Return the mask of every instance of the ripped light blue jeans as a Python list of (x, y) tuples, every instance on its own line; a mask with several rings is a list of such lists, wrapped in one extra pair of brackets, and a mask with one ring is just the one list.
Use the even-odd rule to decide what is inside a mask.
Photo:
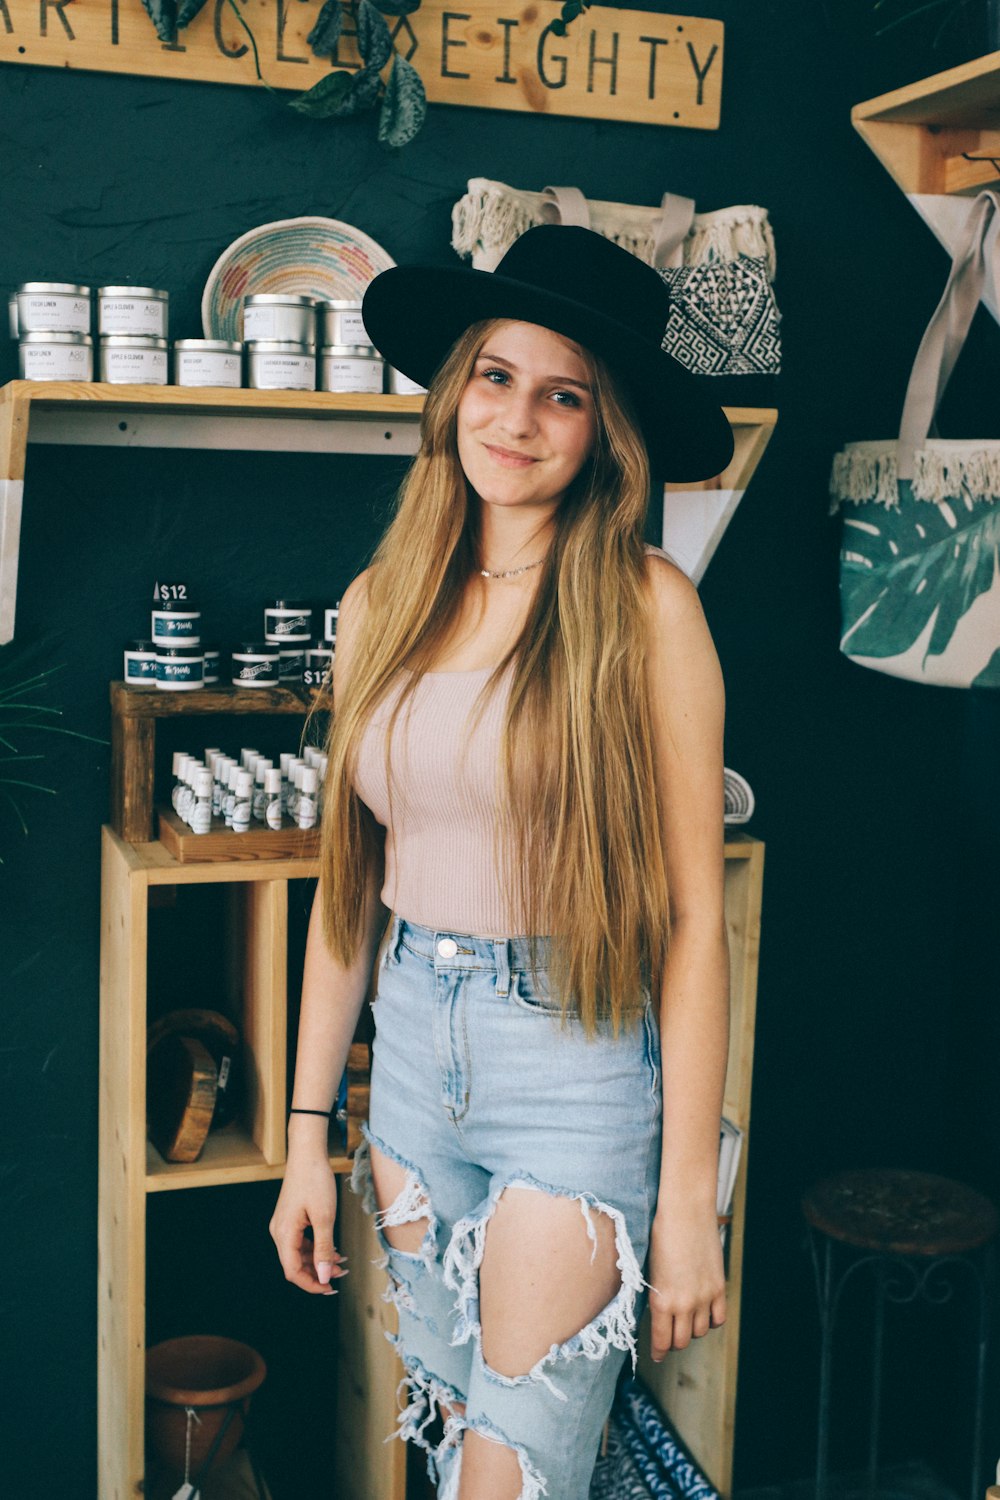
[[(638, 1024), (614, 1037), (608, 1023), (589, 1041), (577, 1019), (560, 1028), (559, 1005), (547, 984), (546, 939), (539, 940), (540, 969), (531, 977), (527, 937), (497, 939), (429, 929), (395, 914), (378, 963), (369, 1117), (350, 1183), (372, 1215), (389, 1281), (384, 1296), (398, 1311), (398, 1334), (389, 1334), (407, 1371), (399, 1390), (409, 1392), (395, 1435), (423, 1446), (441, 1500), (456, 1500), (464, 1432), (471, 1429), (516, 1451), (521, 1466), (521, 1500), (586, 1500), (601, 1435), (626, 1354), (636, 1359), (635, 1336), (648, 1285), (642, 1274), (658, 1186), (662, 1105), (659, 1033), (649, 991)], [(604, 1213), (613, 1220), (621, 1288), (591, 1322), (520, 1375), (503, 1375), (485, 1363), (479, 1312), (479, 1274), (489, 1222), (504, 1189), (513, 1186), (575, 1198), (597, 1252), (592, 1214)], [(372, 1144), (405, 1170), (405, 1184), (394, 1201), (378, 1212), (369, 1164)], [(383, 1230), (419, 1220), (428, 1224), (418, 1252), (391, 1247)], [(435, 1442), (428, 1431), (439, 1415), (444, 1419)]]

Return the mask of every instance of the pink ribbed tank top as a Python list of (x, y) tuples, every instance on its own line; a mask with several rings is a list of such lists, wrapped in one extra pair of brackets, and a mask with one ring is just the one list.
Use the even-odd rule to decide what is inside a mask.
[[(361, 739), (354, 785), (359, 796), (385, 830), (385, 877), (380, 899), (399, 916), (435, 929), (495, 938), (524, 934), (493, 862), (493, 821), (502, 783), (499, 759), (501, 732), (514, 666), (511, 662), (470, 737), (465, 721), (491, 668), (423, 673), (408, 707), (402, 710), (392, 733), (393, 796), (392, 827), (384, 766), (385, 728), (401, 687), (393, 688), (376, 708)], [(645, 550), (672, 560), (661, 547), (646, 542)]]
[(385, 729), (402, 686), (391, 689), (375, 710), (360, 741), (354, 786), (359, 796), (386, 829), (383, 903), (398, 915), (431, 928), (490, 937), (506, 937), (522, 933), (493, 863), (493, 822), (501, 784), (499, 756), (502, 725), (514, 667), (512, 662), (488, 701), (474, 730), (465, 727), (478, 693), (493, 668), (422, 673), (410, 703), (401, 710), (392, 735), (392, 822), (384, 767)]

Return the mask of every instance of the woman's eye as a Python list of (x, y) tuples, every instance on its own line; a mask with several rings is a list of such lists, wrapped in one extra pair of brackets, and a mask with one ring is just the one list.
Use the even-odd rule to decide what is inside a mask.
[[(561, 399), (556, 404), (578, 407), (581, 405), (580, 399), (572, 392), (565, 390), (557, 390), (552, 393)], [(495, 367), (484, 369), (481, 373), (490, 383), (497, 384), (491, 377), (499, 375), (501, 382), (509, 381), (509, 372)]]
[(482, 373), (488, 379), (494, 375), (498, 375), (505, 379), (507, 378), (507, 372), (496, 368), (485, 369)]
[[(560, 390), (553, 393), (558, 396), (566, 397), (569, 404), (573, 406), (580, 406), (580, 399), (573, 393), (564, 390)], [(565, 404), (562, 401), (557, 404)]]

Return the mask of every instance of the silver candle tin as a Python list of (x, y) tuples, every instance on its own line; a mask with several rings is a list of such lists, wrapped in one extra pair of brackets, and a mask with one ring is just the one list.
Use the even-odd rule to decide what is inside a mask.
[(247, 342), (247, 383), (250, 388), (269, 389), (316, 390), (316, 358), (314, 348), (310, 345), (291, 341), (269, 340), (254, 340)]
[(372, 345), (328, 345), (321, 350), (320, 379), (320, 389), (330, 392), (356, 392), (379, 393), (383, 391), (385, 361)]
[(184, 339), (174, 341), (174, 383), (179, 386), (239, 388), (242, 384), (243, 345), (239, 342), (203, 339)]
[(34, 332), (91, 333), (91, 292), (88, 286), (58, 282), (28, 282), (20, 285), (16, 294), (19, 333)]
[(99, 360), (100, 380), (116, 384), (141, 384), (164, 385), (168, 384), (168, 345), (166, 339), (147, 334), (139, 335), (102, 335), (100, 341)]
[(308, 296), (283, 293), (279, 294), (252, 294), (245, 297), (243, 303), (243, 338), (245, 342), (265, 340), (274, 340), (315, 346), (317, 331), (316, 303)]
[(388, 371), (388, 389), (391, 394), (404, 395), (419, 395), (426, 394), (426, 388), (390, 365)]
[(328, 299), (317, 302), (319, 321), (320, 342), (323, 346), (340, 345), (371, 345), (371, 341), (364, 324), (361, 311), (362, 305), (361, 300)]
[(114, 285), (99, 288), (97, 294), (98, 335), (149, 335), (165, 339), (168, 331), (168, 311), (169, 295), (167, 291), (149, 287)]
[(11, 338), (16, 340), (19, 335), (18, 308), (17, 303), (17, 291), (10, 293), (8, 301), (9, 321), (9, 330)]
[(21, 378), (26, 380), (89, 381), (93, 380), (93, 342), (89, 334), (70, 332), (22, 332), (19, 345), (19, 368)]

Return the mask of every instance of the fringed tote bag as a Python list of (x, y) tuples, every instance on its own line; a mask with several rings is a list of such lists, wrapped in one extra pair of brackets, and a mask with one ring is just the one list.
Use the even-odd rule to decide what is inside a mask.
[[(834, 457), (830, 480), (831, 514), (842, 512), (842, 545), (840, 555), (841, 651), (856, 663), (900, 678), (949, 687), (1000, 687), (1000, 439), (942, 440), (936, 433), (936, 412), (978, 306), (985, 277), (985, 239), (1000, 207), (998, 193), (987, 189), (977, 196), (958, 244), (945, 290), (920, 343), (906, 392), (898, 441), (853, 441)], [(992, 261), (995, 284), (1000, 247), (994, 238)]]
[(780, 317), (772, 286), (776, 263), (774, 239), (766, 209), (748, 204), (697, 215), (694, 200), (668, 192), (656, 208), (588, 200), (576, 187), (547, 187), (540, 192), (521, 191), (485, 178), (469, 179), (467, 192), (453, 207), (453, 248), (477, 269), (493, 270), (510, 245), (531, 226), (548, 222), (575, 224), (595, 230), (654, 266), (671, 289), (672, 305), (662, 347), (695, 373), (713, 375), (776, 373), (780, 372)]

